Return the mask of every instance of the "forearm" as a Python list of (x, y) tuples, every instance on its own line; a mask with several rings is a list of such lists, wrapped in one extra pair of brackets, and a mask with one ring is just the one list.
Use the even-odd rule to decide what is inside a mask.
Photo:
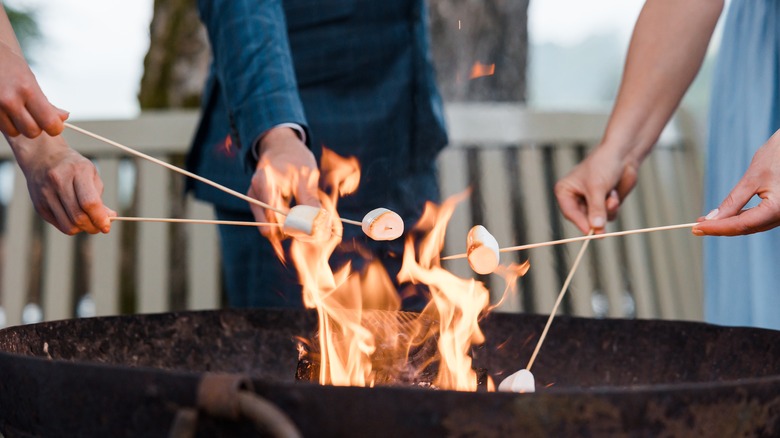
[(723, 7), (723, 0), (647, 0), (637, 21), (628, 52), (623, 77), (613, 111), (602, 142), (603, 147), (611, 148), (622, 157), (630, 157), (639, 164), (654, 145), (701, 66), (713, 31)]
[(9, 49), (14, 53), (22, 57), (22, 51), (5, 10), (2, 1), (0, 1), (0, 43), (4, 44)]
[(245, 151), (245, 157), (252, 159), (250, 147), (261, 135), (276, 126), (286, 123), (295, 123), (305, 128), (305, 120), (298, 92), (288, 40), (284, 14), (280, 0), (200, 0), (199, 5), (202, 19), (208, 31), (214, 55), (214, 64), (219, 85), (223, 90), (227, 105)]

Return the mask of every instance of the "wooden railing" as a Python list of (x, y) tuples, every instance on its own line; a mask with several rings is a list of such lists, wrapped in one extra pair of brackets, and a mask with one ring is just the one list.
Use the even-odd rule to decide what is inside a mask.
[[(2, 256), (0, 263), (0, 325), (92, 315), (214, 308), (222, 305), (217, 234), (215, 226), (150, 223), (114, 223), (108, 235), (68, 237), (41, 221), (32, 209), (23, 176), (15, 165), (0, 165), (0, 213)], [(465, 233), (475, 223), (485, 224), (503, 246), (575, 236), (580, 233), (560, 216), (552, 195), (552, 185), (600, 138), (607, 114), (540, 113), (512, 105), (449, 105), (447, 111), (451, 145), (439, 157), (440, 179), (445, 196), (473, 188), (471, 199), (459, 206), (449, 226), (445, 253), (460, 252), (465, 248)], [(595, 241), (573, 283), (563, 311), (586, 316), (655, 317), (701, 319), (700, 241), (685, 230)], [(104, 201), (125, 216), (212, 218), (210, 207), (182, 196), (183, 177), (152, 163), (136, 159), (108, 145), (68, 130), (65, 135), (71, 145), (96, 163), (105, 184)], [(641, 173), (636, 193), (623, 205), (619, 219), (610, 229), (624, 229), (689, 222), (700, 213), (701, 181), (698, 153), (672, 124)], [(171, 163), (181, 165), (198, 119), (193, 112), (148, 112), (131, 121), (76, 121), (77, 125)], [(578, 245), (570, 245), (506, 254), (504, 261), (531, 259), (532, 269), (519, 282), (519, 291), (502, 310), (548, 313)], [(463, 276), (473, 276), (464, 261), (451, 261), (445, 266)], [(503, 283), (494, 276), (483, 278), (495, 293), (503, 291)], [(0, 160), (12, 160), (8, 145), (0, 145)], [(10, 196), (3, 196), (11, 179), (14, 187)]]

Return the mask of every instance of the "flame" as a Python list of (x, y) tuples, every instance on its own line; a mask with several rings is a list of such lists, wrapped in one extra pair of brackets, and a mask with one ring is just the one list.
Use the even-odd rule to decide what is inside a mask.
[(489, 312), (501, 306), (506, 300), (506, 299), (510, 294), (515, 293), (516, 289), (517, 280), (526, 274), (530, 268), (530, 261), (527, 260), (521, 264), (514, 263), (514, 262), (507, 266), (500, 264), (494, 273), (498, 275), (504, 279), (506, 285), (501, 297), (497, 303), (489, 308)]
[(332, 196), (344, 196), (352, 193), (357, 189), (360, 179), (360, 169), (358, 161), (355, 157), (342, 157), (331, 150), (323, 147), (321, 165), (324, 171), (323, 176), (324, 185), (327, 190), (332, 190)]
[(232, 138), (229, 133), (223, 141), (217, 145), (217, 151), (226, 156), (231, 158), (235, 156), (237, 151), (233, 146)]
[(469, 79), (475, 79), (481, 77), (488, 76), (492, 76), (495, 71), (495, 64), (483, 64), (477, 61), (473, 64), (470, 75)]
[[(320, 384), (362, 386), (374, 386), (378, 384), (421, 381), (423, 374), (437, 370), (433, 385), (443, 389), (473, 391), (477, 390), (477, 374), (472, 368), (471, 347), (486, 340), (477, 322), (488, 309), (489, 293), (483, 283), (470, 279), (459, 278), (441, 267), (440, 260), (447, 224), (457, 204), (468, 196), (468, 192), (452, 197), (439, 206), (428, 203), (420, 220), (406, 240), (401, 269), (397, 278), (402, 288), (425, 284), (430, 292), (430, 302), (421, 313), (402, 312), (398, 289), (379, 260), (371, 260), (358, 271), (350, 263), (333, 270), (328, 260), (337, 248), (343, 251), (351, 246), (341, 243), (343, 227), (338, 219), (338, 198), (357, 189), (361, 171), (356, 160), (339, 156), (325, 149), (321, 163), (322, 181), (319, 197), (323, 206), (333, 217), (334, 232), (326, 242), (306, 242), (293, 240), (290, 245), (290, 260), (297, 270), (305, 306), (316, 309), (319, 320), (317, 343), (320, 362)], [(262, 174), (279, 199), (288, 198), (299, 180), (311, 185), (316, 173), (298, 174), (268, 170)], [(506, 279), (523, 274), (522, 268), (508, 266)], [(360, 247), (350, 249), (357, 255), (369, 253)], [(493, 390), (493, 383), (489, 380), (488, 389)], [(282, 235), (274, 235), (271, 239), (281, 239)]]

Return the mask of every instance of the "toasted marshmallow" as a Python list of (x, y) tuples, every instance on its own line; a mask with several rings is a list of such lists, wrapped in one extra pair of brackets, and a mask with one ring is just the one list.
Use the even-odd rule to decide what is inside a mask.
[(502, 392), (535, 393), (535, 380), (533, 375), (528, 369), (522, 369), (509, 376), (500, 383), (498, 387), (498, 391)]
[(492, 273), (498, 267), (500, 259), (499, 246), (495, 238), (488, 232), (486, 228), (480, 225), (476, 225), (469, 230), (467, 237), (467, 256), (469, 264), (476, 273), (484, 275)]
[(385, 208), (378, 208), (371, 211), (365, 215), (362, 221), (362, 229), (365, 234), (373, 240), (382, 241), (394, 240), (398, 238), (403, 234), (404, 228), (404, 223), (402, 219), (397, 213)]
[(283, 232), (287, 235), (301, 241), (314, 242), (325, 241), (331, 236), (331, 230), (330, 215), (326, 210), (311, 206), (305, 205), (296, 205), (289, 210), (285, 219), (283, 227)]

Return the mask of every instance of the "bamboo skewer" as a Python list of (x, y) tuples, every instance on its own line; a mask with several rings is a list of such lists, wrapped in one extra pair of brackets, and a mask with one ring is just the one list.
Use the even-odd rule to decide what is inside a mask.
[[(523, 245), (501, 248), (500, 247), (499, 252), (506, 252), (519, 251), (536, 248), (563, 244), (605, 238), (660, 231), (687, 228), (690, 228), (698, 224), (698, 222), (690, 223), (655, 227), (636, 229), (600, 234), (590, 234), (583, 236)], [(440, 258), (442, 261), (467, 258), (467, 253), (461, 253)]]
[[(173, 171), (189, 177), (248, 202), (270, 210), (282, 215), (286, 217), (287, 213), (268, 204), (238, 192), (213, 181), (148, 155), (129, 147), (69, 123), (65, 121), (64, 126), (87, 136), (91, 137), (120, 149), (128, 153), (144, 159), (167, 168)], [(362, 222), (341, 218), (339, 219), (344, 223), (358, 226), (362, 226)]]
[[(529, 361), (526, 369), (530, 371), (545, 339), (550, 327), (564, 296), (575, 273), (588, 246), (590, 239), (585, 240), (576, 257), (569, 272), (559, 293), (553, 308), (549, 316), (546, 324)], [(591, 230), (587, 236), (593, 236), (593, 230)]]
[(225, 225), (247, 226), (260, 227), (258, 226), (280, 227), (283, 225), (279, 223), (240, 221), (215, 220), (195, 219), (165, 218), (137, 217), (122, 217), (120, 216), (108, 218), (112, 221), (145, 222), (183, 223), (190, 224), (202, 224)]

